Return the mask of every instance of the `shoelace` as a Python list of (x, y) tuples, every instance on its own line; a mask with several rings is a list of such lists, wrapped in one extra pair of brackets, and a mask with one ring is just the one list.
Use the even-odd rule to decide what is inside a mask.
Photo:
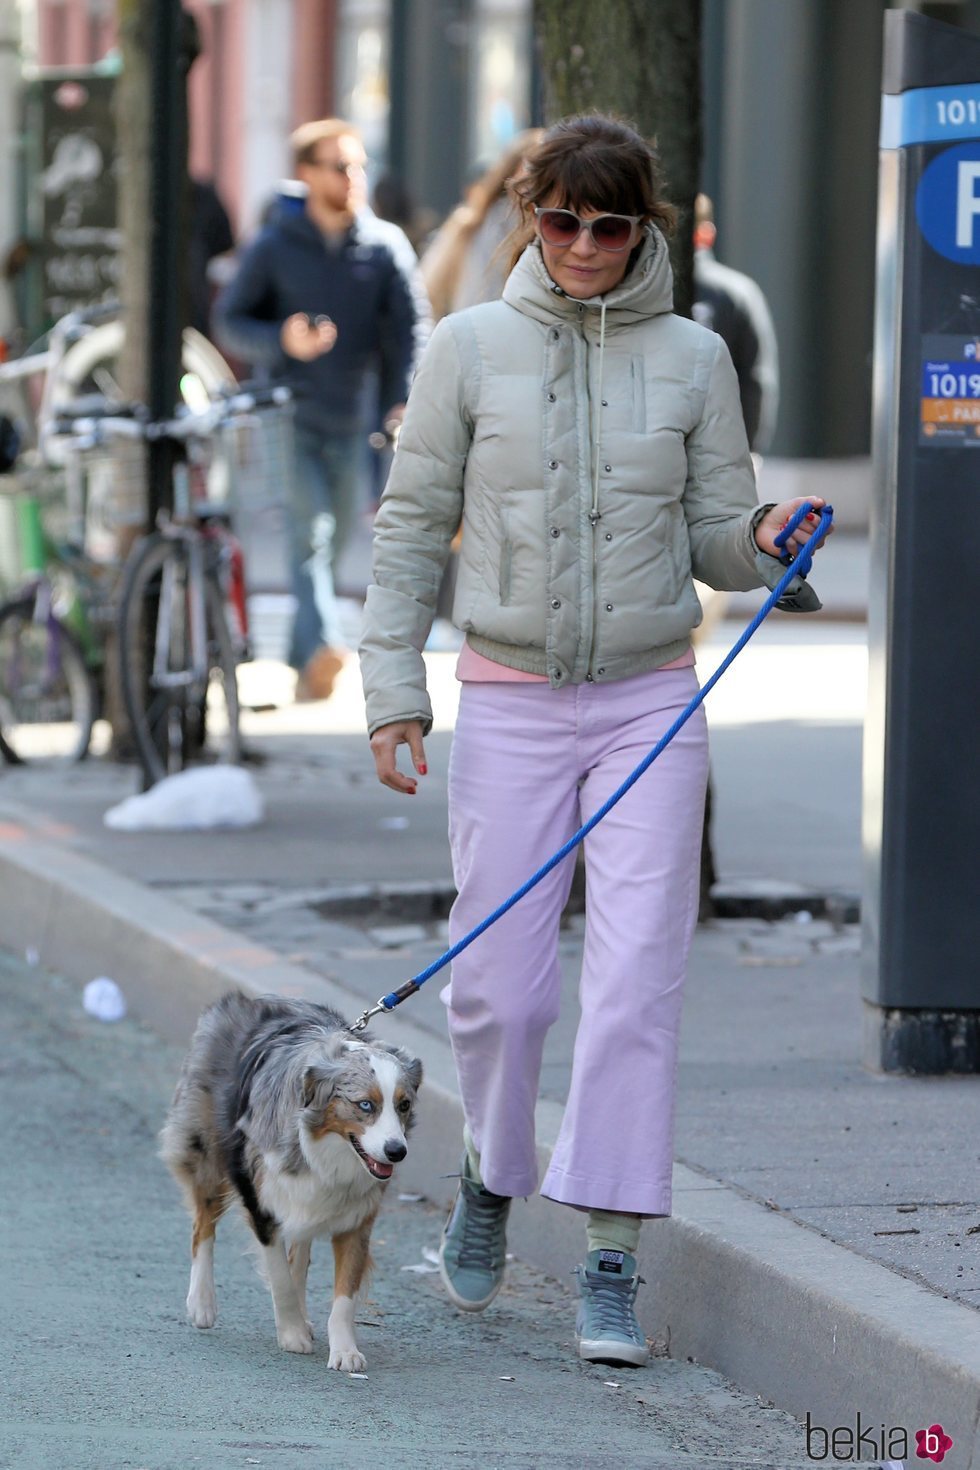
[(632, 1309), (642, 1277), (619, 1279), (584, 1271), (584, 1279), (590, 1289), (589, 1301), (598, 1319), (600, 1333), (608, 1332), (638, 1339), (638, 1325)]
[(466, 1204), (463, 1211), (463, 1238), (459, 1249), (458, 1262), (461, 1267), (474, 1267), (480, 1269), (492, 1269), (500, 1262), (495, 1260), (494, 1247), (499, 1245), (499, 1234), (501, 1218), (506, 1200), (493, 1196), (464, 1181), (462, 1186), (466, 1192)]

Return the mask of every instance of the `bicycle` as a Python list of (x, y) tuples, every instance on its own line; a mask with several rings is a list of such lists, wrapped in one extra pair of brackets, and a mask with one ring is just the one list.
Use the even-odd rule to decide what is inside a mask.
[(43, 514), (45, 502), (51, 499), (51, 479), (35, 465), (23, 474), (15, 460), (0, 479), (0, 494), (12, 494), (17, 520), (18, 560), (26, 578), (0, 605), (0, 756), (11, 765), (32, 762), (68, 763), (83, 759), (89, 749), (93, 726), (102, 706), (106, 631), (113, 618), (110, 569), (93, 562), (81, 548), (79, 487), (73, 474), (65, 507), (70, 523), (55, 534)]
[[(126, 415), (125, 404), (106, 402), (118, 393), (113, 370), (124, 339), (117, 303), (100, 303), (64, 316), (43, 339), (12, 359), (0, 361), (0, 389), (18, 394), (16, 413), (21, 437), (30, 441), (0, 485), (16, 505), (17, 564), (24, 579), (0, 605), (0, 757), (12, 764), (40, 761), (77, 762), (88, 753), (94, 723), (103, 706), (107, 638), (114, 619), (114, 585), (118, 568), (120, 531), (142, 519), (143, 478), (129, 486), (129, 505), (119, 519), (119, 468), (101, 462), (98, 475), (86, 454), (98, 441), (73, 432), (80, 416)], [(231, 388), (235, 380), (223, 358), (197, 332), (184, 332), (182, 394), (195, 402)], [(72, 532), (49, 532), (63, 492)], [(101, 544), (89, 555), (89, 542)]]
[[(241, 759), (237, 666), (249, 656), (243, 561), (240, 547), (230, 528), (226, 494), (230, 471), (213, 453), (222, 431), (263, 406), (284, 406), (291, 398), (287, 390), (271, 388), (237, 392), (221, 399), (202, 412), (188, 412), (166, 423), (149, 423), (141, 411), (128, 418), (109, 412), (71, 421), (73, 431), (99, 440), (168, 438), (181, 446), (184, 457), (174, 468), (174, 513), (159, 516), (155, 531), (136, 542), (125, 564), (118, 608), (120, 677), (123, 699), (147, 787), (183, 769), (191, 759), (212, 759), (235, 763)], [(222, 482), (222, 497), (214, 501), (215, 479)]]

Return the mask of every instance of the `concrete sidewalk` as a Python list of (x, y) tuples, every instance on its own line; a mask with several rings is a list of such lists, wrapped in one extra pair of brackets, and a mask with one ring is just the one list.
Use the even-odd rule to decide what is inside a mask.
[[(787, 915), (777, 923), (720, 921), (700, 930), (695, 942), (682, 1039), (675, 1217), (645, 1229), (643, 1271), (652, 1285), (641, 1297), (647, 1332), (798, 1414), (828, 1424), (944, 1425), (957, 1446), (954, 1466), (976, 1463), (980, 1372), (980, 1208), (974, 1168), (978, 1079), (877, 1079), (861, 1069), (858, 946), (860, 738), (865, 672), (863, 629), (828, 618), (770, 620), (708, 702), (718, 800), (716, 843), (723, 890), (730, 900), (769, 898)], [(0, 944), (39, 951), (46, 963), (80, 981), (103, 969), (120, 981), (138, 1011), (174, 1039), (187, 1034), (198, 1006), (230, 982), (326, 997), (352, 1015), (438, 954), (449, 884), (443, 779), (455, 692), (450, 655), (429, 658), (438, 725), (428, 744), (431, 773), (419, 798), (401, 801), (377, 786), (369, 765), (354, 682), (348, 678), (329, 705), (249, 716), (248, 737), (269, 759), (257, 775), (268, 804), (268, 823), (253, 834), (122, 836), (101, 828), (103, 810), (134, 787), (133, 774), (98, 763), (54, 776), (21, 770), (0, 775), (0, 819), (8, 822), (0, 869)], [(430, 1076), (424, 1134), (430, 1149), (417, 1181), (434, 1200), (445, 1199), (458, 1145), (459, 1111), (436, 981), (394, 1017), (376, 1023), (423, 1054)], [(562, 935), (567, 1004), (548, 1042), (539, 1117), (543, 1150), (555, 1136), (576, 1019), (575, 986), (582, 925), (573, 915)], [(580, 1224), (570, 1212), (536, 1199), (515, 1209), (514, 1250), (558, 1275), (578, 1257)], [(708, 672), (741, 629), (723, 625), (698, 660)]]

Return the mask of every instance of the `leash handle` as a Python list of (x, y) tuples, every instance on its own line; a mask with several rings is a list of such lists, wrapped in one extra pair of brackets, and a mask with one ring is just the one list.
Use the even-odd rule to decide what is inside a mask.
[[(774, 540), (775, 545), (780, 548), (780, 561), (786, 566), (792, 565), (799, 557), (793, 559), (785, 548), (785, 543), (806, 517), (813, 512), (812, 502), (804, 501), (780, 531), (775, 535)], [(818, 546), (826, 533), (826, 527), (821, 526), (815, 534)], [(827, 508), (832, 518), (832, 507)]]
[[(383, 996), (347, 1029), (354, 1032), (363, 1031), (372, 1015), (389, 1012), (418, 991), (425, 982), (449, 963), (506, 913), (573, 851), (640, 778), (693, 714), (785, 593), (796, 575), (806, 576), (812, 565), (813, 556), (833, 524), (833, 507), (825, 504), (819, 512), (820, 522), (814, 534), (789, 565), (779, 582), (724, 659), (656, 745), (619, 787), (580, 829), (518, 889), (479, 924), (429, 965), (393, 992)], [(806, 500), (779, 534), (783, 543), (814, 506)]]

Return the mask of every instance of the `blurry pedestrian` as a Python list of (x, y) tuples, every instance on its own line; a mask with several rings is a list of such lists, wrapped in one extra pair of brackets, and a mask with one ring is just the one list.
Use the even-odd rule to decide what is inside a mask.
[(370, 206), (377, 217), (397, 226), (401, 229), (418, 255), (437, 224), (439, 216), (432, 210), (418, 205), (407, 185), (394, 173), (384, 173), (377, 180), (371, 194)]
[[(667, 730), (698, 689), (690, 636), (701, 615), (691, 577), (734, 590), (775, 584), (783, 572), (773, 537), (801, 502), (759, 506), (730, 354), (719, 337), (672, 313), (672, 278), (664, 232), (672, 223), (653, 148), (625, 123), (593, 114), (557, 123), (530, 157), (515, 190), (521, 221), (503, 299), (449, 316), (437, 326), (415, 379), (394, 464), (375, 524), (374, 584), (368, 590), (360, 657), (378, 779), (398, 793), (415, 794), (418, 781), (396, 769), (397, 746), (407, 743), (416, 773), (427, 772), (423, 739), (432, 724), (421, 651), (431, 622), (440, 570), (460, 521), (464, 529), (454, 619), (468, 634), (456, 669), (462, 686), (449, 774), (450, 836), (458, 895), (449, 923), (455, 942), (525, 880), (601, 805)], [(634, 1312), (640, 1220), (669, 1214), (680, 1001), (696, 911), (707, 754), (705, 715), (699, 709), (630, 794), (597, 826), (585, 843), (588, 883), (580, 1020), (564, 1119), (541, 1192), (586, 1213), (586, 1258), (578, 1268), (580, 1357), (640, 1366), (648, 1352)], [(483, 1309), (501, 1288), (509, 1201), (537, 1188), (534, 1116), (544, 1037), (559, 1012), (558, 928), (575, 860), (569, 857), (454, 963), (445, 999), (466, 1121), (459, 1193), (442, 1237), (441, 1274), (451, 1299), (466, 1311)], [(796, 552), (816, 529), (812, 515), (792, 540)]]
[(779, 387), (777, 338), (769, 307), (760, 286), (747, 275), (717, 261), (714, 252), (716, 237), (712, 200), (700, 193), (695, 200), (694, 269), (695, 301), (693, 312), (695, 320), (719, 334), (727, 344), (737, 376), (742, 412), (750, 448), (757, 455), (765, 454), (771, 443), (777, 419)]
[(328, 119), (304, 124), (292, 137), (296, 177), (308, 190), (301, 208), (276, 210), (242, 259), (237, 274), (216, 303), (215, 316), (220, 338), (235, 355), (264, 365), (293, 391), (296, 404), (296, 470), (293, 487), (293, 572), (297, 606), (289, 661), (300, 671), (297, 698), (328, 698), (347, 651), (338, 622), (334, 580), (337, 564), (356, 522), (364, 465), (362, 411), (367, 373), (377, 367), (382, 423), (400, 422), (414, 358), (416, 318), (410, 283), (391, 243), (392, 226), (357, 208), (364, 195), (365, 149), (354, 127), (342, 119)]
[[(772, 441), (778, 409), (778, 356), (776, 335), (769, 308), (761, 288), (748, 276), (717, 261), (714, 254), (716, 235), (712, 199), (703, 193), (695, 197), (694, 319), (721, 336), (729, 350), (737, 377), (743, 419), (758, 479), (762, 465), (762, 456)], [(708, 780), (701, 859), (699, 918), (705, 921), (715, 913), (711, 894), (716, 878), (712, 833), (713, 780)], [(696, 645), (703, 643), (723, 617), (729, 599), (724, 593), (699, 585), (698, 590), (704, 616), (695, 638)]]
[(454, 311), (500, 297), (508, 271), (507, 255), (503, 247), (517, 220), (513, 198), (507, 187), (509, 180), (520, 172), (524, 157), (543, 134), (539, 129), (518, 134), (504, 153), (469, 185), (466, 200), (455, 209), (431, 241), (420, 263), (436, 320)]
[(190, 183), (190, 207), (187, 268), (188, 295), (187, 306), (188, 324), (207, 337), (211, 336), (211, 312), (212, 282), (211, 263), (234, 249), (235, 242), (228, 214), (214, 185), (210, 180), (191, 178)]

